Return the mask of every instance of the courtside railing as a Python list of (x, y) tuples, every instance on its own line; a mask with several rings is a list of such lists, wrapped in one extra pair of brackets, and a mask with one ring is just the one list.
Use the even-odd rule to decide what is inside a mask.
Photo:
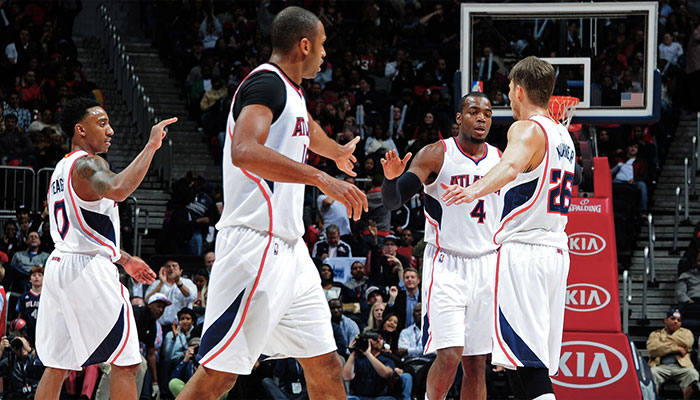
[(15, 215), (16, 208), (20, 205), (24, 205), (28, 207), (34, 207), (36, 200), (36, 174), (34, 170), (28, 167), (6, 166), (0, 166), (0, 213)]
[(622, 329), (623, 333), (628, 334), (629, 330), (629, 309), (632, 299), (632, 282), (631, 277), (628, 270), (623, 270), (623, 312)]

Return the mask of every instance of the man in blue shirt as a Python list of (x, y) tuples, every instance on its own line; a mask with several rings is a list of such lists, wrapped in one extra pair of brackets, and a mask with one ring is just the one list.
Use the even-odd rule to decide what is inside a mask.
[(392, 400), (395, 398), (387, 395), (389, 381), (394, 372), (395, 365), (392, 360), (381, 354), (384, 345), (384, 341), (379, 331), (374, 330), (370, 330), (369, 333), (376, 334), (377, 339), (367, 339), (368, 345), (365, 349), (356, 348), (356, 342), (354, 339), (350, 347), (354, 348), (342, 370), (342, 376), (345, 381), (350, 381), (350, 395), (347, 400), (363, 400), (367, 399), (380, 400)]
[[(329, 305), (331, 313), (331, 321), (339, 326), (346, 343), (351, 343), (360, 331), (358, 325), (351, 319), (343, 315), (342, 308), (342, 302), (338, 299), (333, 299), (329, 301)], [(349, 349), (348, 349), (344, 355), (345, 356), (349, 355)]]

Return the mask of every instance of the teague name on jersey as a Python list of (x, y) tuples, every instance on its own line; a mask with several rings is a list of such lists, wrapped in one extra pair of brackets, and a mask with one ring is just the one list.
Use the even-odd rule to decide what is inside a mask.
[(51, 190), (53, 195), (64, 191), (64, 183), (63, 178), (59, 178), (51, 183)]

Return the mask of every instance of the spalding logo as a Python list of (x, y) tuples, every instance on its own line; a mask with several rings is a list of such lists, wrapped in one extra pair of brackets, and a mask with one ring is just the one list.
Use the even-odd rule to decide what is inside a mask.
[(584, 256), (597, 254), (604, 250), (606, 246), (606, 241), (599, 235), (588, 232), (579, 232), (568, 235), (569, 241), (569, 249), (570, 253)]
[(608, 305), (611, 299), (610, 293), (602, 287), (597, 285), (585, 283), (578, 283), (567, 286), (565, 309), (578, 312), (589, 312), (599, 310)]
[(585, 389), (596, 388), (610, 385), (619, 380), (627, 373), (628, 367), (627, 359), (616, 349), (604, 344), (588, 341), (570, 341), (562, 343), (562, 353), (559, 363), (558, 376), (551, 377), (553, 384), (568, 388)]

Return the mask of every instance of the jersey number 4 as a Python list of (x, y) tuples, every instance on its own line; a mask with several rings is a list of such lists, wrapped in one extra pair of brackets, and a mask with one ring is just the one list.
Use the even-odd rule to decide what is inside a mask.
[(478, 223), (483, 224), (485, 220), (486, 216), (486, 214), (484, 208), (484, 200), (480, 199), (474, 207), (470, 213), (470, 216), (478, 220)]
[[(548, 213), (558, 213), (563, 215), (568, 214), (568, 210), (571, 202), (574, 174), (566, 171), (558, 170), (551, 170), (550, 183), (555, 185), (549, 191)], [(564, 172), (563, 178), (562, 176), (562, 172)]]

